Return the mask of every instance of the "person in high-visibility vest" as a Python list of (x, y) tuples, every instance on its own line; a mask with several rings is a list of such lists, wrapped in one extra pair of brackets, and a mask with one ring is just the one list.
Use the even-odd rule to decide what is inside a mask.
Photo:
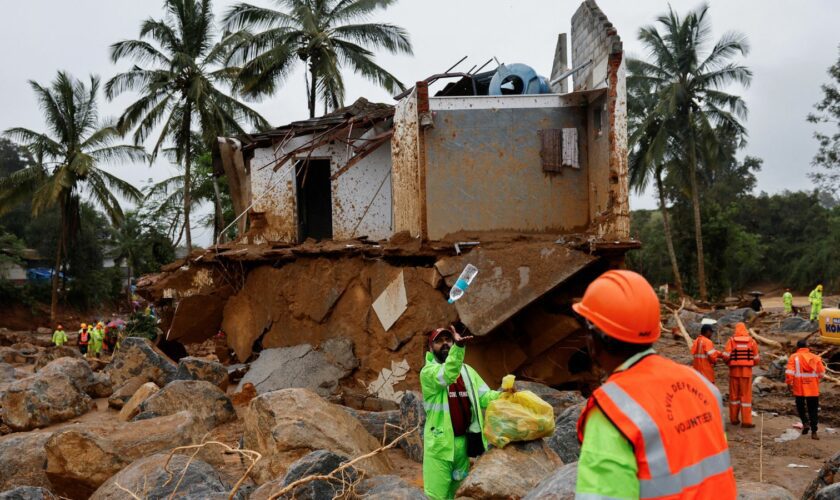
[(98, 322), (95, 326), (91, 331), (91, 336), (90, 351), (94, 356), (99, 357), (100, 353), (101, 353), (104, 336), (103, 326), (102, 322)]
[(784, 309), (784, 314), (791, 314), (793, 309), (793, 296), (791, 293), (789, 288), (786, 288), (785, 292), (782, 297), (783, 301)]
[(736, 485), (725, 435), (721, 395), (715, 386), (694, 370), (656, 354), (651, 346), (660, 336), (660, 303), (652, 287), (640, 274), (624, 270), (611, 270), (595, 279), (588, 287), (581, 301), (573, 305), (574, 311), (582, 317), (589, 332), (587, 348), (594, 364), (610, 375), (588, 400), (578, 422), (578, 437), (581, 442), (575, 498), (736, 498)]
[(821, 357), (811, 352), (807, 345), (807, 341), (803, 339), (797, 342), (797, 351), (789, 357), (786, 369), (786, 383), (791, 389), (795, 397), (796, 407), (803, 426), (802, 435), (811, 433), (812, 439), (818, 440), (817, 431), (818, 427), (819, 389), (819, 383), (826, 371), (825, 365)]
[(720, 352), (716, 349), (711, 339), (714, 332), (712, 325), (705, 324), (701, 326), (701, 331), (694, 343), (691, 350), (693, 358), (692, 361), (692, 367), (704, 376), (711, 382), (715, 383), (714, 365), (721, 356)]
[(81, 323), (79, 332), (78, 341), (79, 350), (83, 356), (87, 357), (89, 343), (90, 339), (89, 327), (86, 323)]
[[(426, 415), (424, 431), (423, 472), (424, 491), (427, 497), (433, 499), (453, 499), (458, 488), (467, 475), (470, 465), (469, 456), (476, 456), (487, 448), (486, 439), (483, 434), (484, 411), (491, 401), (497, 399), (500, 393), (489, 388), (475, 370), (464, 362), (465, 350), (464, 343), (473, 337), (459, 334), (455, 327), (434, 329), (429, 338), (429, 350), (426, 355), (426, 362), (420, 373), (420, 380)], [(469, 441), (473, 438), (473, 444), (481, 448), (471, 453)]]
[(733, 335), (728, 341), (722, 355), (730, 370), (729, 387), (729, 411), (730, 421), (734, 426), (739, 424), (746, 429), (755, 427), (752, 421), (752, 367), (757, 365), (760, 360), (758, 344), (750, 335), (744, 323), (736, 323)]
[(58, 325), (52, 336), (52, 341), (56, 347), (60, 347), (69, 340), (64, 330), (62, 325)]
[(823, 303), (823, 288), (822, 284), (818, 284), (815, 289), (810, 292), (809, 297), (809, 301), (811, 305), (810, 321), (815, 321), (819, 316), (819, 312), (821, 311)]

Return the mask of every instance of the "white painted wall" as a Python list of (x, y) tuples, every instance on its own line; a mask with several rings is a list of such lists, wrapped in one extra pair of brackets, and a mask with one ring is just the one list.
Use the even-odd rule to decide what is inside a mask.
[[(348, 239), (364, 235), (376, 240), (389, 238), (392, 234), (391, 193), (391, 160), (390, 141), (386, 143), (344, 172), (332, 182), (333, 239)], [(288, 141), (281, 149), (279, 143), (273, 147), (256, 149), (251, 162), (251, 191), (254, 202), (253, 211), (264, 212), (269, 227), (261, 233), (265, 241), (297, 242), (297, 213), (295, 171), (294, 165), (296, 161), (308, 156), (313, 159), (330, 159), (331, 175), (336, 175), (346, 163), (349, 148), (343, 143), (328, 144), (314, 150), (308, 155), (302, 155), (281, 165), (275, 173), (273, 166), (275, 159), (309, 141), (312, 136), (301, 136)], [(371, 128), (362, 138), (372, 137), (381, 131)]]
[(26, 270), (24, 267), (14, 264), (0, 266), (0, 278), (11, 281), (24, 281), (27, 279), (26, 274)]

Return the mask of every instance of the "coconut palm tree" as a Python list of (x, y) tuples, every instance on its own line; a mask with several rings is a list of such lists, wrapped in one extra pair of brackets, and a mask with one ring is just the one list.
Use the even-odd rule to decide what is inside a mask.
[(748, 45), (745, 35), (733, 32), (726, 33), (710, 48), (711, 26), (708, 15), (709, 5), (704, 5), (682, 17), (669, 8), (669, 13), (657, 17), (662, 33), (654, 25), (640, 28), (639, 39), (649, 51), (648, 61), (637, 59), (633, 62), (634, 68), (633, 79), (644, 82), (656, 91), (658, 101), (641, 126), (645, 128), (663, 127), (655, 151), (650, 160), (666, 154), (666, 141), (674, 141), (680, 156), (686, 160), (681, 164), (689, 181), (692, 200), (697, 258), (697, 275), (700, 299), (706, 301), (707, 295), (698, 182), (698, 153), (703, 143), (713, 142), (717, 125), (736, 131), (742, 136), (747, 134), (739, 119), (746, 119), (747, 107), (742, 98), (723, 90), (735, 82), (746, 87), (751, 83), (752, 73), (747, 67), (732, 62), (733, 56), (748, 54)]
[(22, 144), (34, 158), (34, 162), (29, 166), (0, 179), (0, 214), (23, 202), (30, 201), (33, 217), (57, 207), (60, 213), (61, 229), (52, 280), (51, 319), (55, 319), (58, 300), (59, 271), (68, 246), (79, 230), (80, 199), (85, 194), (101, 207), (116, 225), (124, 218), (117, 194), (130, 201), (140, 201), (141, 193), (131, 185), (102, 169), (104, 163), (147, 161), (148, 157), (143, 148), (131, 145), (115, 144), (122, 135), (113, 124), (99, 122), (97, 99), (100, 79), (91, 75), (89, 86), (64, 72), (58, 72), (56, 79), (47, 88), (34, 81), (29, 82), (36, 95), (49, 132), (43, 133), (20, 127), (8, 129), (4, 133), (6, 137)]
[(372, 50), (384, 49), (391, 53), (413, 54), (408, 33), (401, 27), (385, 23), (371, 23), (363, 22), (374, 12), (394, 4), (396, 0), (275, 0), (283, 10), (275, 10), (244, 3), (236, 4), (229, 9), (224, 18), (225, 28), (237, 32), (227, 38), (231, 48), (231, 62), (242, 66), (240, 81), (242, 90), (249, 95), (272, 94), (290, 73), (298, 60), (307, 64), (307, 98), (310, 116), (314, 118), (316, 103), (320, 100), (328, 110), (343, 106), (344, 94), (343, 67), (347, 67), (390, 92), (397, 92), (405, 88), (397, 78), (374, 62)]
[(191, 136), (196, 125), (206, 143), (210, 145), (216, 136), (228, 133), (247, 133), (240, 124), (247, 122), (259, 129), (268, 128), (266, 120), (251, 108), (220, 90), (218, 86), (232, 84), (240, 69), (225, 66), (225, 47), (215, 41), (216, 37), (210, 0), (164, 0), (165, 15), (162, 19), (148, 19), (142, 23), (138, 40), (123, 40), (111, 46), (111, 56), (114, 63), (126, 57), (138, 63), (131, 70), (113, 77), (106, 85), (106, 94), (110, 100), (128, 90), (140, 92), (141, 96), (127, 108), (119, 119), (118, 126), (124, 131), (135, 129), (133, 136), (135, 144), (141, 144), (156, 130), (161, 130), (152, 150), (152, 158), (156, 157), (166, 141), (171, 141), (174, 145), (178, 162), (184, 166), (184, 183), (183, 208), (187, 249), (191, 252), (190, 211), (191, 162), (193, 155)]

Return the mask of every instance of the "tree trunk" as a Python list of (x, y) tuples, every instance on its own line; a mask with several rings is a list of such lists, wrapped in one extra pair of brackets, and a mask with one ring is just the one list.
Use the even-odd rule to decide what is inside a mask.
[(214, 242), (220, 242), (224, 240), (224, 236), (221, 232), (225, 226), (222, 206), (221, 201), (221, 192), (218, 184), (217, 177), (213, 174), (213, 187), (215, 196), (214, 207), (215, 214), (214, 219)]
[(317, 82), (316, 73), (315, 69), (314, 64), (310, 63), (310, 79), (309, 100), (308, 104), (310, 113), (310, 118), (315, 118), (316, 102), (316, 98)]
[(127, 293), (129, 309), (132, 309), (132, 298), (133, 296), (131, 288), (131, 284), (132, 270), (131, 263), (129, 258), (126, 259), (127, 269), (127, 282), (126, 293)]
[(657, 189), (659, 194), (660, 210), (663, 217), (663, 226), (666, 245), (671, 262), (673, 275), (675, 286), (680, 297), (684, 297), (684, 291), (673, 242), (669, 218), (662, 184), (661, 173), (658, 169), (655, 174), (656, 176)]
[(697, 160), (693, 118), (691, 109), (689, 106), (688, 117), (688, 138), (690, 179), (693, 210), (696, 247), (697, 255), (698, 283), (700, 300), (707, 301), (706, 277), (705, 273), (704, 256), (702, 237), (702, 226), (699, 195), (699, 191), (697, 179)]
[(185, 115), (183, 125), (182, 136), (186, 142), (184, 154), (184, 164), (185, 168), (184, 175), (184, 193), (183, 197), (184, 205), (184, 219), (187, 254), (188, 256), (192, 250), (192, 245), (190, 225), (191, 183), (190, 171), (191, 167), (191, 103), (186, 103)]
[(55, 323), (57, 315), (58, 299), (59, 277), (62, 261), (62, 253), (64, 245), (66, 232), (65, 222), (66, 220), (66, 206), (62, 204), (60, 219), (60, 235), (57, 247), (55, 264), (53, 269), (51, 299), (50, 322)]

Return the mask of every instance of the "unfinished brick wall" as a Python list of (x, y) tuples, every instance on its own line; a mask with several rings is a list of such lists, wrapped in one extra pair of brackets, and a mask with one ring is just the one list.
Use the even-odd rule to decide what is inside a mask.
[(573, 76), (574, 86), (574, 91), (607, 87), (608, 59), (611, 54), (621, 54), (623, 50), (622, 42), (616, 30), (598, 6), (594, 0), (585, 0), (572, 17), (571, 39), (572, 51), (572, 67), (577, 68), (591, 59), (593, 63)]

